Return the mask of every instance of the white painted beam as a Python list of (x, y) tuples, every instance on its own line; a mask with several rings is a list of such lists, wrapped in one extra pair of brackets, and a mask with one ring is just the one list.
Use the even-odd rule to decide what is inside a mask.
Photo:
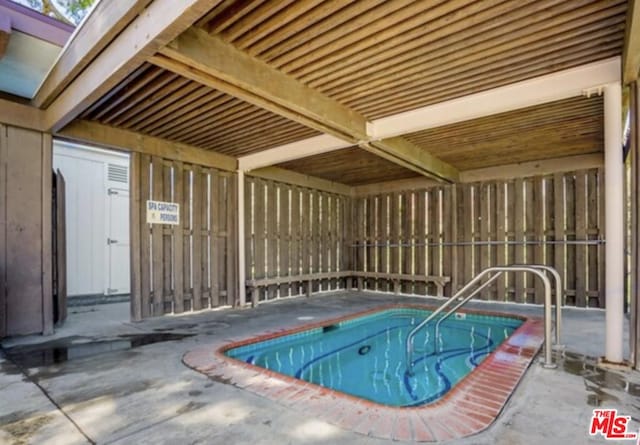
[(349, 147), (353, 145), (344, 140), (328, 134), (324, 134), (296, 142), (291, 143), (238, 158), (238, 168), (242, 171), (247, 171), (274, 165), (285, 162)]
[(238, 169), (237, 174), (237, 216), (238, 220), (237, 229), (237, 262), (238, 296), (239, 306), (243, 308), (246, 304), (246, 287), (245, 254), (245, 201), (245, 183), (244, 172)]
[(605, 359), (612, 363), (623, 363), (624, 295), (624, 255), (625, 250), (624, 237), (624, 165), (622, 143), (622, 99), (621, 86), (618, 82), (605, 86), (604, 91), (605, 180), (605, 213), (606, 217), (605, 226), (605, 287), (606, 309), (606, 340)]
[(619, 81), (621, 69), (620, 57), (605, 60), (565, 70), (444, 102), (379, 119), (368, 124), (367, 134), (374, 139), (382, 139), (478, 118), (582, 95), (582, 91)]
[[(619, 81), (621, 66), (620, 58), (616, 57), (505, 86), (456, 99), (375, 120), (367, 124), (368, 140), (363, 143), (384, 139), (454, 123), (583, 95), (584, 91), (600, 88), (607, 84)], [(328, 135), (323, 135), (280, 146), (258, 153), (239, 158), (239, 168), (245, 171), (268, 166), (348, 147), (353, 145)]]

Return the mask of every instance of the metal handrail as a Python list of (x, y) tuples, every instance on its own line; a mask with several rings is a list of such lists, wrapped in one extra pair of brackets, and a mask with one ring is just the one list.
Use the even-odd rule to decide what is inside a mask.
[(562, 311), (563, 299), (563, 295), (562, 278), (556, 269), (550, 266), (537, 264), (524, 265), (518, 264), (514, 264), (511, 266), (525, 266), (537, 268), (551, 273), (554, 277), (556, 291), (555, 296), (556, 296), (555, 303), (556, 308), (555, 339), (555, 346), (559, 348), (562, 347), (561, 340)]
[(450, 311), (444, 316), (447, 317), (465, 304), (474, 296), (494, 281), (504, 272), (530, 272), (537, 276), (543, 281), (545, 293), (545, 315), (544, 319), (545, 335), (545, 354), (543, 366), (549, 368), (554, 368), (555, 366), (552, 361), (552, 355), (550, 339), (551, 335), (551, 287), (550, 282), (546, 275), (538, 268), (530, 266), (498, 266), (485, 269), (478, 274), (453, 296), (413, 329), (408, 335), (405, 343), (406, 349), (407, 373), (411, 375), (413, 372), (413, 339), (419, 330), (450, 306), (457, 301), (457, 299), (485, 276), (489, 274), (496, 273), (496, 274), (467, 296)]
[[(515, 264), (505, 267), (521, 267), (539, 269), (551, 273), (554, 277), (556, 292), (556, 299), (555, 303), (556, 309), (556, 315), (555, 344), (556, 348), (561, 348), (562, 346), (560, 342), (561, 322), (562, 317), (561, 313), (562, 309), (562, 281), (560, 276), (556, 269), (550, 266), (535, 264)], [(474, 296), (487, 287), (495, 280), (503, 274), (500, 272), (493, 276), (474, 291), (460, 303), (450, 310), (436, 322), (435, 335), (436, 340), (439, 336), (439, 327), (442, 322), (455, 312)]]

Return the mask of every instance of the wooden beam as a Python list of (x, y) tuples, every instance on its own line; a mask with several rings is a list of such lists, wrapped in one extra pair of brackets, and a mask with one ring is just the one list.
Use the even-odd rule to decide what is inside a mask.
[(263, 62), (225, 42), (218, 35), (210, 35), (201, 29), (190, 28), (159, 52), (163, 55), (151, 59), (152, 63), (263, 108), (303, 124), (354, 143), (360, 140), (366, 139), (366, 119), (361, 115)]
[(629, 0), (628, 5), (625, 33), (625, 41), (624, 45), (622, 66), (623, 74), (623, 84), (627, 84), (638, 79), (640, 68), (640, 0)]
[(331, 193), (351, 196), (352, 188), (346, 185), (299, 173), (289, 170), (277, 167), (265, 167), (247, 172), (246, 175), (264, 179), (276, 181)]
[(369, 124), (368, 133), (375, 138), (386, 138), (415, 132), (491, 115), (582, 95), (586, 91), (620, 80), (620, 57), (589, 64), (470, 95), (378, 119)]
[(142, 12), (151, 0), (140, 0), (124, 1), (100, 1), (91, 12), (89, 17), (84, 20), (62, 52), (35, 95), (33, 102), (39, 108), (47, 107), (76, 76), (138, 15)]
[(6, 124), (13, 126), (40, 131), (44, 131), (45, 127), (45, 112), (37, 108), (27, 105), (14, 102), (0, 98), (0, 122)]
[(11, 33), (11, 21), (9, 17), (0, 13), (0, 59), (4, 58), (9, 41)]
[(580, 155), (524, 162), (492, 167), (462, 171), (460, 175), (460, 181), (464, 183), (492, 180), (507, 179), (519, 177), (525, 177), (577, 170), (602, 167), (604, 163), (604, 153), (594, 153), (592, 154)]
[(411, 190), (416, 190), (434, 187), (441, 184), (437, 181), (423, 177), (416, 177), (407, 179), (388, 181), (378, 183), (362, 185), (353, 187), (353, 196), (356, 197), (386, 193), (390, 193)]
[(334, 139), (326, 141), (327, 136), (315, 137), (302, 143), (305, 149), (295, 152), (289, 144), (240, 162), (243, 169), (277, 163), (302, 157), (308, 153), (316, 154), (359, 143), (366, 149), (393, 162), (428, 176), (447, 181), (455, 181), (458, 173), (450, 166), (408, 142), (400, 139), (370, 142), (367, 133), (367, 121), (361, 114), (308, 87), (301, 82), (223, 41), (219, 36), (211, 35), (200, 29), (190, 28), (169, 45), (159, 51), (161, 55), (149, 59), (156, 65), (231, 95), (342, 140), (345, 145)]
[(183, 144), (168, 141), (158, 138), (143, 135), (130, 131), (92, 122), (79, 120), (72, 123), (56, 134), (56, 136), (76, 141), (129, 151), (143, 153), (168, 159), (231, 171), (237, 170), (237, 160), (232, 157)]
[[(604, 160), (603, 153), (589, 154), (518, 163), (464, 171), (460, 172), (459, 183), (465, 183), (510, 179), (551, 174), (576, 170), (582, 170), (602, 167)], [(421, 177), (371, 184), (353, 187), (353, 197), (376, 194), (427, 188), (439, 185), (436, 181)]]
[(275, 165), (280, 163), (315, 155), (349, 147), (351, 144), (343, 140), (326, 134), (283, 145), (275, 148), (262, 151), (238, 158), (239, 169), (245, 171)]
[(58, 131), (70, 122), (97, 100), (113, 88), (129, 74), (144, 63), (158, 50), (180, 34), (199, 18), (218, 4), (220, 0), (183, 0), (179, 2), (172, 0), (154, 0), (146, 10), (129, 24), (84, 70), (73, 82), (69, 84), (47, 109), (46, 127), (54, 131)]
[(457, 182), (459, 178), (459, 173), (454, 167), (437, 158), (411, 142), (401, 137), (395, 137), (386, 139), (359, 144), (361, 148), (402, 166), (426, 176), (440, 181), (451, 182)]

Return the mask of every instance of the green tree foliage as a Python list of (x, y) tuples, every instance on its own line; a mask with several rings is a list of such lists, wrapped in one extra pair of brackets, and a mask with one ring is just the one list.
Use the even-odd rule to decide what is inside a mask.
[(18, 3), (28, 6), (42, 13), (60, 20), (74, 25), (79, 23), (86, 14), (90, 8), (97, 0), (14, 0)]

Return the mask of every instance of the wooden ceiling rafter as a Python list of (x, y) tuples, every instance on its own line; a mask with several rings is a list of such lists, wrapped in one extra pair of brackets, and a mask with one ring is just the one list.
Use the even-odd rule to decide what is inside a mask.
[(351, 147), (344, 149), (278, 164), (278, 167), (296, 171), (300, 173), (317, 176), (327, 180), (343, 183), (352, 186), (390, 181), (416, 177), (420, 175), (395, 164), (376, 155), (363, 150), (358, 147)]
[[(82, 116), (126, 129), (243, 158), (272, 151), (328, 133), (339, 136), (371, 152), (383, 155), (416, 172), (440, 159), (437, 147), (447, 136), (445, 129), (432, 133), (427, 143), (412, 136), (400, 140), (375, 141), (379, 137), (368, 131), (366, 123), (483, 92), (620, 55), (624, 43), (626, 0), (449, 0), (401, 0), (360, 2), (352, 0), (250, 0), (246, 2), (211, 0), (216, 5), (193, 26), (174, 40), (179, 46), (170, 44), (149, 60), (162, 75), (179, 75), (150, 93), (159, 82), (160, 74), (146, 85), (134, 79), (114, 95)], [(318, 104), (298, 104), (264, 92), (256, 80), (238, 87), (237, 80), (223, 77), (228, 73), (212, 72), (192, 55), (185, 60), (175, 56), (182, 51), (183, 38), (195, 32), (207, 35), (206, 43), (222, 42), (254, 61), (261, 62), (307, 89), (309, 96), (319, 94), (360, 118), (354, 127), (348, 118), (331, 121), (337, 114), (327, 110), (314, 114)], [(568, 155), (585, 150), (589, 139), (597, 146), (594, 109), (600, 105), (575, 104), (574, 108), (563, 108), (554, 103), (547, 108), (510, 115), (512, 125), (539, 138), (544, 130), (558, 132), (563, 126), (572, 142), (565, 144)], [(456, 143), (469, 145), (461, 154), (491, 146), (492, 141), (510, 137), (508, 129), (496, 120), (491, 139), (465, 133)], [(499, 163), (506, 153), (498, 151), (485, 157)], [(522, 137), (522, 146), (530, 146), (532, 138)], [(428, 163), (420, 160), (421, 151), (430, 156)], [(577, 118), (574, 113), (585, 113), (585, 118)], [(514, 154), (514, 160), (521, 160), (520, 154)]]
[[(308, 83), (331, 95), (331, 89), (339, 85), (358, 86), (353, 81), (366, 80), (366, 76), (389, 72), (393, 73), (405, 70), (448, 57), (445, 61), (468, 54), (483, 55), (490, 51), (496, 51), (503, 47), (519, 47), (511, 42), (518, 40), (520, 48), (538, 38), (553, 33), (553, 29), (565, 27), (567, 31), (582, 24), (600, 20), (616, 12), (619, 14), (624, 11), (624, 6), (613, 7), (600, 3), (591, 6), (596, 12), (601, 11), (599, 15), (590, 16), (584, 9), (573, 10), (567, 1), (548, 8), (548, 3), (537, 2), (532, 5), (501, 15), (499, 10), (497, 18), (488, 13), (477, 25), (470, 27), (461, 27), (458, 33), (453, 34), (449, 28), (445, 28), (434, 36), (411, 43), (401, 51), (393, 47), (376, 53), (369, 59), (362, 59), (362, 54), (355, 57), (352, 65), (334, 71), (323, 77), (321, 81)], [(526, 17), (528, 26), (523, 30), (518, 30), (523, 24), (521, 20)]]
[(186, 31), (173, 42), (161, 50), (159, 55), (152, 58), (151, 63), (209, 86), (316, 130), (336, 136), (350, 142), (356, 142), (364, 149), (380, 155), (391, 161), (424, 175), (445, 181), (456, 181), (458, 171), (427, 153), (419, 150), (409, 142), (396, 138), (391, 140), (369, 141), (366, 118), (358, 113), (305, 86), (296, 80), (226, 43), (218, 37), (209, 35), (196, 27)]
[[(118, 86), (133, 71), (144, 65), (148, 58), (160, 48), (180, 34), (208, 11), (220, 3), (220, 0), (184, 0), (177, 2), (170, 0), (155, 0), (145, 9), (145, 13), (137, 16), (95, 57), (73, 81), (68, 84), (46, 109), (46, 127), (54, 132), (59, 130), (75, 119), (94, 103)], [(89, 28), (95, 26), (102, 28), (99, 23), (103, 19), (92, 14), (83, 26)], [(98, 35), (87, 42), (92, 48), (99, 47), (102, 36)], [(60, 58), (64, 58), (72, 45), (69, 45)]]
[[(357, 82), (341, 88), (338, 87), (325, 92), (340, 101), (352, 100), (362, 95), (364, 88), (384, 89), (392, 82), (403, 82), (393, 86), (401, 91), (404, 84), (411, 88), (411, 81), (423, 80), (429, 83), (437, 83), (446, 78), (446, 73), (457, 72), (463, 67), (468, 71), (478, 70), (476, 75), (484, 74), (491, 71), (491, 68), (500, 69), (519, 63), (567, 50), (574, 52), (576, 47), (580, 45), (597, 44), (599, 39), (607, 38), (619, 42), (624, 32), (624, 22), (622, 18), (614, 15), (603, 22), (582, 24), (581, 22), (574, 22), (569, 30), (562, 30), (562, 26), (556, 28), (556, 32), (550, 33), (535, 41), (526, 43), (519, 39), (510, 39), (507, 44), (497, 45), (483, 52), (477, 53), (473, 51), (474, 47), (470, 43), (464, 56), (456, 52), (441, 56), (434, 54), (434, 59), (398, 71), (392, 70), (377, 75), (361, 77)], [(440, 62), (434, 66), (433, 60)]]
[[(423, 90), (417, 90), (414, 95), (409, 92), (404, 93), (402, 97), (395, 100), (388, 100), (380, 99), (375, 102), (351, 104), (355, 109), (361, 109), (368, 114), (375, 120), (401, 113), (408, 108), (415, 109), (429, 106), (489, 90), (492, 86), (497, 88), (528, 80), (528, 76), (539, 77), (549, 74), (547, 67), (543, 66), (532, 71), (530, 66), (523, 68), (519, 68), (517, 72), (526, 72), (526, 75), (516, 75), (511, 71), (507, 71), (483, 80), (470, 80), (457, 86), (451, 86), (446, 89), (442, 89), (436, 94), (431, 95)], [(572, 59), (559, 62), (555, 65), (560, 71), (580, 66), (581, 62), (589, 62), (607, 59), (618, 54), (617, 48), (594, 54), (592, 52), (588, 58), (581, 58), (582, 55), (577, 55)], [(431, 90), (428, 86), (425, 90)], [(424, 99), (428, 96), (429, 100)]]

